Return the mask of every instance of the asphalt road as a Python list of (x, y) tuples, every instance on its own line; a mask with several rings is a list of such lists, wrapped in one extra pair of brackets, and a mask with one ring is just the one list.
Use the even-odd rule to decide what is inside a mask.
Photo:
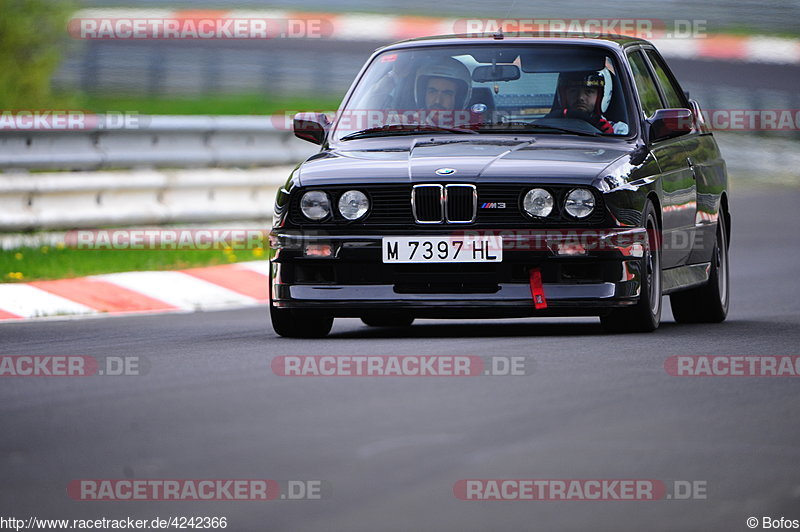
[[(800, 378), (678, 378), (667, 375), (662, 363), (670, 355), (800, 355), (800, 294), (798, 236), (800, 190), (778, 188), (755, 190), (737, 188), (733, 194), (732, 307), (728, 322), (718, 325), (678, 326), (668, 317), (656, 334), (605, 335), (595, 320), (422, 321), (407, 330), (365, 328), (357, 320), (338, 320), (329, 339), (306, 341), (279, 339), (271, 332), (264, 309), (176, 315), (1, 324), (0, 354), (137, 356), (147, 360), (147, 375), (125, 377), (4, 377), (0, 382), (0, 516), (69, 518), (201, 516), (228, 516), (228, 530), (572, 530), (725, 531), (746, 530), (748, 516), (800, 519)], [(269, 365), (274, 356), (292, 354), (424, 354), (523, 355), (534, 370), (531, 376), (451, 378), (295, 378), (274, 376)], [(229, 478), (318, 479), (329, 482), (331, 496), (322, 500), (251, 502), (96, 502), (71, 500), (64, 489), (72, 479)], [(705, 481), (708, 498), (692, 500), (559, 502), (465, 502), (452, 495), (455, 481), (468, 478), (645, 479)]]

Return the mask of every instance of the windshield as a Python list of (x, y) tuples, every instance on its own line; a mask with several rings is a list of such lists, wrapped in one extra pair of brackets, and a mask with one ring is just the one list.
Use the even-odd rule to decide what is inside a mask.
[(432, 47), (387, 51), (377, 56), (372, 62), (337, 119), (333, 140), (347, 140), (377, 136), (406, 135), (433, 132), (445, 134), (523, 132), (596, 136), (627, 136), (630, 132), (626, 98), (615, 57), (601, 48), (582, 45), (509, 45), (482, 45)]

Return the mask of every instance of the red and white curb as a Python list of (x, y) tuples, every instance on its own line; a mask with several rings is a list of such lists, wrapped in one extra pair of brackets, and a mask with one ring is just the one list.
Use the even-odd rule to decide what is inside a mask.
[(77, 315), (88, 316), (211, 310), (254, 306), (266, 304), (268, 299), (268, 261), (254, 261), (217, 266), (195, 268), (176, 271), (150, 271), (117, 273), (69, 279), (12, 284), (0, 284), (0, 321)]
[[(330, 34), (323, 38), (348, 41), (383, 41), (387, 43), (405, 39), (427, 36), (452, 34), (456, 32), (464, 19), (352, 13), (312, 13), (284, 10), (182, 10), (160, 9), (98, 8), (81, 10), (75, 13), (73, 19), (195, 19), (199, 18), (215, 20), (238, 19), (307, 20), (323, 20), (331, 26)], [(696, 38), (651, 38), (664, 56), (692, 59), (726, 60), (782, 64), (800, 64), (800, 40), (759, 35), (747, 36), (720, 34), (709, 34)]]

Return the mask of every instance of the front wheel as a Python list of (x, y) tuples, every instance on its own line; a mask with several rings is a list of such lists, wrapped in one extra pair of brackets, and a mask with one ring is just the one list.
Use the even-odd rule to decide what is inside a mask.
[(729, 269), (727, 229), (724, 222), (724, 217), (720, 214), (716, 235), (716, 241), (713, 253), (708, 283), (699, 287), (684, 291), (675, 293), (670, 296), (673, 318), (680, 323), (719, 323), (726, 319), (729, 306)]
[(270, 315), (272, 326), (275, 332), (282, 337), (295, 338), (321, 338), (326, 336), (330, 331), (332, 327), (334, 318), (329, 314), (317, 310), (295, 309), (281, 309), (270, 305)]
[(614, 309), (608, 314), (601, 317), (601, 323), (604, 329), (610, 332), (652, 332), (660, 325), (662, 306), (661, 262), (661, 244), (659, 229), (654, 206), (648, 201), (643, 214), (647, 236), (647, 243), (640, 264), (640, 276), (641, 280), (639, 301), (634, 306), (627, 308)]

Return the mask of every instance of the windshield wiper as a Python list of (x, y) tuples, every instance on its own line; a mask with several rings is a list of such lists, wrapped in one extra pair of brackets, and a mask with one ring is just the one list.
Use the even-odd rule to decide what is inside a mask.
[[(583, 136), (591, 136), (595, 137), (600, 135), (599, 133), (589, 132), (556, 126), (532, 123), (520, 121), (513, 122), (507, 122), (502, 124), (502, 126), (521, 126), (527, 129), (550, 130), (563, 133), (568, 133)], [(501, 131), (505, 130), (505, 127), (497, 127), (493, 128), (489, 127), (490, 128), (481, 128), (481, 131)], [(520, 131), (517, 129), (508, 129), (511, 131)]]
[(381, 126), (370, 128), (345, 135), (340, 140), (349, 140), (359, 138), (364, 138), (372, 136), (395, 135), (413, 134), (423, 132), (440, 132), (455, 133), (478, 134), (478, 132), (470, 129), (451, 127), (438, 126), (425, 124), (386, 124)]

